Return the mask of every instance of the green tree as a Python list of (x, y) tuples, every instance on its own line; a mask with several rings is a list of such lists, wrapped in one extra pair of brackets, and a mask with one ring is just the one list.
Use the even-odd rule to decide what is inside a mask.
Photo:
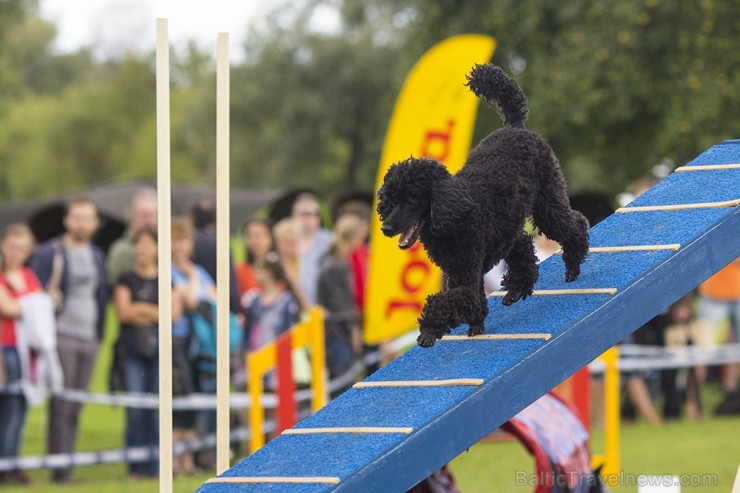
[[(117, 60), (93, 61), (88, 48), (69, 54), (55, 54), (50, 47), (56, 33), (53, 26), (41, 20), (31, 10), (7, 32), (3, 55), (10, 79), (7, 110), (0, 118), (0, 184), (4, 190), (3, 201), (56, 193), (116, 179), (153, 178), (156, 174), (155, 109), (155, 80), (153, 55), (126, 55)], [(193, 102), (203, 98), (205, 83), (213, 78), (207, 57), (194, 51), (193, 45), (184, 55), (173, 55), (172, 113), (174, 178), (186, 181), (198, 181), (208, 163), (197, 162), (204, 154), (193, 152), (208, 136), (188, 133), (190, 122), (198, 120), (191, 108), (204, 106)], [(189, 80), (199, 74), (200, 80)]]
[[(711, 145), (740, 134), (740, 123), (736, 109), (740, 100), (740, 58), (737, 54), (737, 20), (740, 16), (740, 3), (708, 0), (644, 1), (639, 2), (570, 0), (555, 3), (538, 0), (503, 1), (413, 0), (401, 2), (413, 11), (407, 28), (411, 51), (418, 52), (451, 35), (466, 32), (490, 33), (498, 41), (494, 60), (514, 75), (528, 94), (530, 106), (529, 126), (550, 140), (564, 166), (572, 189), (595, 189), (610, 193), (620, 191), (632, 180), (648, 173), (653, 165), (665, 159), (681, 164)], [(500, 125), (500, 120), (482, 107), (476, 134), (481, 136)]]
[(285, 11), (278, 10), (268, 19), (266, 29), (253, 32), (247, 42), (248, 62), (235, 69), (232, 80), (232, 101), (233, 155), (238, 156), (234, 177), (239, 183), (252, 186), (278, 185), (299, 186), (308, 184), (325, 192), (372, 187), (391, 107), (400, 84), (396, 68), (401, 48), (395, 40), (382, 38), (375, 29), (383, 21), (340, 9), (339, 27), (329, 32), (316, 28), (314, 16), (318, 9), (327, 7), (323, 2), (310, 2), (287, 23)]
[[(246, 39), (246, 59), (231, 66), (231, 147), (232, 179), (235, 185), (253, 187), (311, 186), (329, 195), (372, 187), (393, 103), (411, 66), (434, 44), (452, 35), (471, 32), (489, 34), (498, 40), (494, 61), (508, 69), (528, 93), (530, 109), (529, 127), (548, 138), (564, 166), (571, 190), (596, 189), (613, 195), (665, 158), (679, 164), (714, 143), (739, 135), (740, 62), (735, 45), (740, 3), (711, 0), (641, 0), (637, 2), (568, 0), (555, 3), (538, 0), (374, 0), (367, 3), (345, 0), (305, 0), (298, 5), (277, 5)], [(94, 60), (89, 48), (65, 55), (53, 52), (54, 26), (38, 18), (36, 2), (29, 0), (0, 0), (0, 186), (7, 201), (117, 179), (156, 176), (154, 56), (131, 53), (111, 60)], [(213, 55), (190, 44), (172, 56), (172, 170), (176, 180), (213, 183), (215, 154), (215, 83)], [(494, 111), (480, 106), (475, 140), (502, 125)]]
[(141, 126), (151, 115), (154, 103), (152, 74), (148, 63), (127, 58), (116, 68), (109, 67), (106, 75), (84, 84), (73, 84), (57, 95), (32, 95), (15, 104), (3, 123), (5, 130), (0, 137), (0, 174), (5, 175), (8, 198), (17, 198), (38, 195), (47, 195), (61, 190), (78, 188), (90, 184), (106, 181), (120, 174), (129, 167), (132, 144)]

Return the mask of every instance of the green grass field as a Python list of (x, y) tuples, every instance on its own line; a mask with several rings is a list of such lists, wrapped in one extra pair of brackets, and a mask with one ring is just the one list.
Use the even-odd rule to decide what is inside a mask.
[[(640, 474), (689, 474), (710, 475), (709, 480), (717, 479), (717, 486), (683, 487), (683, 492), (727, 492), (731, 490), (740, 459), (740, 417), (720, 418), (708, 414), (707, 418), (701, 422), (680, 421), (666, 424), (660, 427), (651, 427), (641, 422), (621, 428), (621, 469), (625, 475), (636, 476)], [(517, 486), (517, 470), (530, 475), (534, 469), (534, 460), (517, 441), (480, 442), (451, 462), (451, 468), (462, 493), (477, 493), (533, 491), (532, 486)], [(124, 464), (78, 467), (74, 475), (78, 482), (68, 486), (59, 486), (49, 482), (48, 470), (29, 471), (35, 482), (31, 487), (0, 486), (0, 490), (7, 493), (54, 492), (74, 491), (78, 493), (135, 493), (154, 492), (158, 490), (157, 480), (128, 481)], [(78, 451), (85, 451), (123, 448), (124, 409), (98, 405), (85, 405), (81, 417)], [(39, 407), (30, 412), (25, 431), (23, 455), (44, 454), (46, 407)], [(92, 387), (95, 391), (104, 391), (110, 357), (108, 343), (103, 346)], [(195, 491), (212, 473), (183, 478), (176, 478), (174, 490), (179, 493)], [(723, 395), (712, 385), (707, 385), (703, 393), (704, 409), (713, 410)], [(603, 449), (603, 432), (595, 429), (593, 438), (594, 450), (600, 453)], [(611, 490), (618, 492), (637, 492), (637, 487), (619, 486)], [(116, 335), (110, 330), (107, 337), (112, 340)]]
[[(740, 418), (709, 417), (701, 422), (679, 421), (656, 428), (640, 423), (622, 427), (622, 469), (625, 474), (682, 474), (691, 473), (716, 475), (718, 487), (684, 487), (683, 491), (708, 492), (715, 491), (730, 492), (740, 458)], [(451, 467), (462, 493), (476, 493), (532, 491), (530, 486), (516, 486), (517, 471), (533, 473), (533, 460), (517, 441), (479, 443), (453, 461)], [(48, 482), (48, 471), (31, 471), (36, 483), (31, 487), (0, 487), (4, 492), (32, 492), (75, 491), (79, 493), (110, 492), (152, 492), (158, 489), (157, 481), (127, 482), (124, 464), (80, 467), (74, 475), (80, 482), (71, 486), (56, 486)], [(119, 408), (89, 405), (83, 410), (79, 450), (109, 449), (122, 447), (123, 411)], [(31, 413), (27, 427), (24, 454), (38, 454), (43, 452), (45, 412), (41, 407)], [(211, 475), (175, 479), (175, 492), (191, 492)], [(598, 429), (594, 434), (594, 446), (597, 451), (603, 449), (603, 435)], [(637, 487), (616, 487), (613, 492), (636, 492)], [(711, 400), (716, 402), (719, 393), (713, 392)]]

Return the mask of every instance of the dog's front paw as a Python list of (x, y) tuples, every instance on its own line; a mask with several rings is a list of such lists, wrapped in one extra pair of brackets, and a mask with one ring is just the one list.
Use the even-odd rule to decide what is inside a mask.
[(513, 290), (509, 290), (502, 300), (502, 305), (509, 306), (522, 299), (526, 297), (521, 291)]
[(469, 326), (468, 333), (468, 337), (472, 337), (483, 334), (484, 330), (484, 325), (482, 324), (470, 324)]
[(436, 343), (437, 337), (427, 332), (421, 332), (417, 340), (418, 345), (424, 348), (432, 347)]
[(502, 305), (509, 306), (521, 300), (524, 300), (533, 294), (531, 290), (509, 290), (502, 300)]

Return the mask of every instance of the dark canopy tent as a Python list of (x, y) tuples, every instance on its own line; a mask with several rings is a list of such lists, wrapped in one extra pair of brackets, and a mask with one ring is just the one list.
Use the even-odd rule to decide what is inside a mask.
[[(26, 222), (31, 228), (38, 241), (45, 241), (63, 232), (62, 220), (65, 202), (72, 197), (81, 195), (92, 199), (98, 206), (101, 219), (101, 227), (96, 236), (95, 243), (105, 249), (125, 231), (128, 213), (132, 197), (144, 187), (155, 188), (153, 183), (145, 181), (133, 181), (91, 187), (59, 195), (54, 197), (0, 205), (0, 231), (13, 222)], [(235, 230), (257, 211), (281, 197), (283, 192), (279, 190), (251, 190), (232, 188), (230, 192), (230, 215), (231, 231)], [(215, 187), (174, 183), (172, 187), (172, 215), (187, 215), (198, 200), (209, 199), (215, 203), (216, 198)]]

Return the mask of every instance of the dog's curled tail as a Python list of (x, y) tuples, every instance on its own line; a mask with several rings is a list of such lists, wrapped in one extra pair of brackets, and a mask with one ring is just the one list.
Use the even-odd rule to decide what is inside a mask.
[(501, 68), (493, 64), (476, 64), (467, 78), (466, 84), (474, 94), (484, 100), (490, 105), (496, 105), (499, 114), (503, 117), (505, 125), (516, 127), (523, 127), (528, 115), (527, 102), (527, 97), (517, 83), (503, 72)]

